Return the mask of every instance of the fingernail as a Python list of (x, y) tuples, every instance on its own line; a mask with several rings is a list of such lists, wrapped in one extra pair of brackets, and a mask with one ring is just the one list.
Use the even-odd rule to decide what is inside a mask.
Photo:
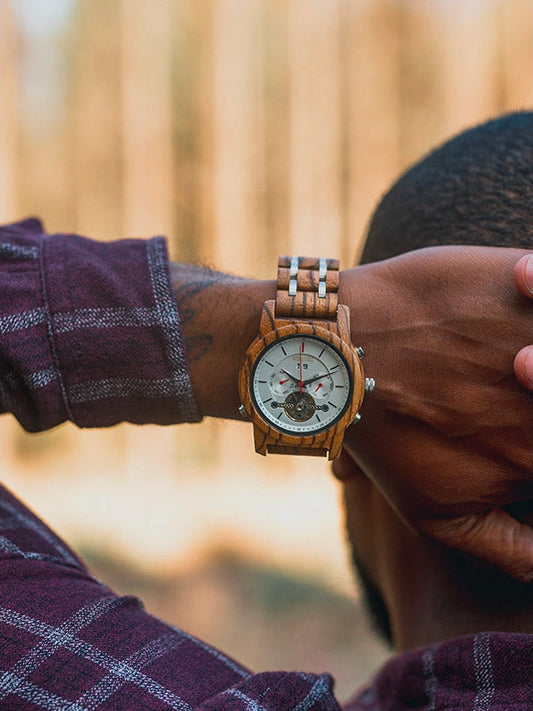
[(527, 258), (524, 272), (526, 284), (529, 290), (533, 295), (533, 254)]
[(529, 382), (530, 386), (533, 387), (533, 347), (529, 348), (525, 360), (525, 371), (526, 377)]

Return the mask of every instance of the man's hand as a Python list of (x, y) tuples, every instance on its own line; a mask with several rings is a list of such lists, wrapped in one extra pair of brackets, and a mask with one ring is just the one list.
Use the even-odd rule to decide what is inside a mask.
[[(375, 391), (364, 401), (362, 422), (347, 431), (346, 450), (379, 487), (413, 530), (497, 564), (520, 579), (533, 579), (533, 530), (509, 514), (513, 503), (533, 498), (533, 397), (513, 376), (513, 362), (517, 353), (516, 372), (522, 382), (530, 382), (531, 350), (521, 350), (533, 341), (533, 304), (512, 287), (513, 268), (525, 251), (469, 247), (441, 247), (412, 252), (397, 258), (341, 272), (340, 301), (351, 306), (352, 339), (366, 348), (365, 370), (377, 383)], [(257, 333), (263, 301), (275, 296), (275, 283), (243, 280), (188, 265), (172, 265), (171, 273), (182, 318), (194, 391), (202, 415), (238, 418), (237, 372), (245, 351)], [(517, 285), (526, 294), (530, 272), (523, 264), (514, 271)]]
[[(513, 274), (515, 283), (519, 291), (525, 296), (533, 299), (533, 256), (529, 255), (521, 258), (514, 268)], [(533, 346), (529, 345), (520, 350), (515, 359), (514, 365), (516, 375), (520, 382), (526, 387), (533, 390)]]
[[(514, 516), (516, 502), (533, 501), (533, 397), (513, 376), (513, 362), (518, 351), (517, 376), (527, 384), (531, 350), (520, 351), (533, 340), (533, 305), (513, 288), (513, 268), (526, 251), (467, 247), (443, 247), (412, 252), (390, 260), (342, 272), (340, 301), (351, 305), (352, 339), (366, 349), (365, 370), (376, 379), (376, 391), (364, 401), (362, 422), (349, 429), (344, 445), (353, 459), (378, 486), (396, 510), (412, 528), (422, 534), (493, 563), (521, 580), (533, 580), (533, 529)], [(523, 263), (514, 274), (521, 291), (528, 273)]]

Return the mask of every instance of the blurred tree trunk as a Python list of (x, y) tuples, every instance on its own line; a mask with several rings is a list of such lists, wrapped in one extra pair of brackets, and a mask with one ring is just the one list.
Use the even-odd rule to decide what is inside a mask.
[(341, 22), (343, 60), (342, 67), (343, 86), (341, 98), (343, 109), (343, 226), (342, 257), (344, 266), (353, 264), (362, 248), (364, 235), (369, 217), (385, 186), (394, 179), (400, 168), (400, 138), (398, 120), (400, 105), (399, 18), (398, 6), (396, 0), (386, 0), (378, 3), (373, 0), (359, 0), (354, 3), (344, 3)]
[(341, 32), (341, 0), (291, 0), (289, 18), (290, 48), (289, 61), (290, 83), (290, 122), (291, 230), (289, 243), (293, 253), (327, 256), (340, 253), (342, 232), (341, 199), (342, 167), (341, 56), (340, 48)]
[(120, 67), (121, 135), (123, 170), (123, 217), (125, 233), (134, 235), (169, 234), (174, 233), (175, 199), (175, 167), (173, 121), (173, 100), (172, 43), (175, 21), (174, 0), (119, 0), (119, 30), (121, 41)]
[(119, 7), (116, 1), (102, 0), (78, 0), (74, 20), (70, 79), (71, 111), (72, 128), (71, 133), (72, 178), (76, 216), (76, 230), (105, 239), (111, 239), (123, 236), (126, 225), (122, 214), (123, 184), (121, 145), (122, 126), (120, 120), (120, 87), (122, 83), (120, 59), (120, 45), (117, 41), (119, 30)]
[(4, 222), (19, 218), (19, 192), (20, 168), (18, 156), (20, 138), (19, 121), (19, 113), (20, 101), (17, 71), (19, 56), (19, 38), (11, 0), (0, 0), (0, 164), (0, 219)]

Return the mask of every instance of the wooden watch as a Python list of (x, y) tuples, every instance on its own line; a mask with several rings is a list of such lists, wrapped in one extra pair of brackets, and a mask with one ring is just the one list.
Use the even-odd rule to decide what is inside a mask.
[(336, 457), (340, 454), (345, 431), (349, 425), (358, 420), (365, 392), (373, 390), (375, 384), (373, 378), (365, 378), (361, 362), (364, 352), (362, 348), (353, 346), (351, 341), (349, 307), (338, 303), (339, 260), (301, 257), (278, 257), (277, 299), (265, 301), (260, 321), (258, 336), (247, 351), (239, 373), (240, 414), (253, 423), (256, 452), (264, 455), (271, 453)]

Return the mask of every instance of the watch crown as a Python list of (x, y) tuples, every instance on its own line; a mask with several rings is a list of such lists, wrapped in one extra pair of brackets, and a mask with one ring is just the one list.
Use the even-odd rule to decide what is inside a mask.
[(250, 419), (246, 410), (243, 404), (241, 404), (238, 409), (240, 415), (243, 420), (248, 420)]
[(353, 424), (356, 424), (361, 421), (362, 417), (360, 413), (358, 411), (355, 416), (353, 420)]
[(366, 377), (368, 378), (365, 378), (365, 392), (370, 393), (374, 391), (375, 387), (375, 379), (370, 377)]
[(359, 358), (359, 359), (363, 359), (365, 356), (365, 352), (363, 348), (359, 346), (358, 345), (355, 349), (356, 352)]

